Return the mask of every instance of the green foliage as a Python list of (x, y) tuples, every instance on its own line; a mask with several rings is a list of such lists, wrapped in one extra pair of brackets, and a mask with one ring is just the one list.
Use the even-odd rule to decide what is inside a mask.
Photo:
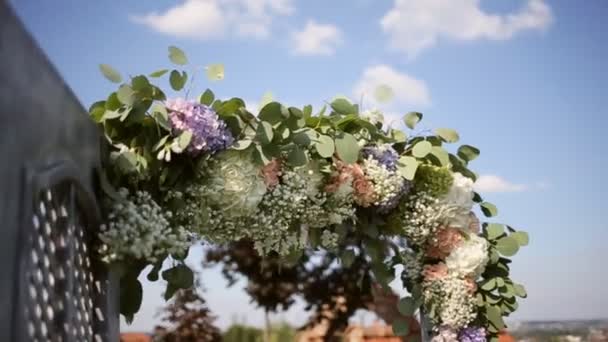
[(114, 69), (114, 68), (107, 64), (101, 64), (100, 63), (99, 68), (105, 78), (109, 80), (114, 83), (119, 83), (122, 81), (122, 77), (119, 72)]
[(337, 154), (344, 162), (349, 163), (354, 163), (358, 160), (359, 156), (360, 147), (356, 139), (352, 134), (347, 133), (343, 133), (336, 136), (335, 141), (335, 146)]
[(420, 192), (424, 192), (436, 198), (446, 195), (448, 193), (453, 182), (453, 177), (451, 172), (447, 168), (426, 164), (421, 164), (418, 168), (414, 182), (415, 189)]
[(407, 114), (406, 114), (403, 119), (407, 127), (411, 129), (414, 129), (418, 122), (422, 120), (423, 116), (423, 114), (421, 113), (415, 112), (411, 112)]
[(460, 138), (458, 133), (455, 130), (447, 128), (439, 128), (435, 130), (435, 133), (444, 141), (449, 143), (453, 143), (457, 142)]
[(174, 46), (170, 46), (168, 49), (169, 53), (169, 57), (170, 61), (177, 65), (184, 65), (188, 63), (188, 60), (184, 52), (180, 49)]
[(475, 159), (479, 156), (480, 152), (478, 148), (468, 145), (464, 145), (460, 146), (457, 153), (459, 157), (466, 161), (467, 162), (469, 162)]

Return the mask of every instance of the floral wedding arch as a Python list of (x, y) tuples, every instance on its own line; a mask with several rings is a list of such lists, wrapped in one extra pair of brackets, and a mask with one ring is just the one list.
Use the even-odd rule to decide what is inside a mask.
[[(478, 148), (462, 144), (453, 154), (447, 147), (460, 139), (453, 129), (439, 128), (432, 132), (412, 134), (423, 115), (414, 111), (403, 116), (410, 133), (384, 125), (380, 112), (361, 112), (359, 106), (339, 97), (315, 114), (311, 105), (296, 108), (269, 101), (256, 113), (251, 113), (241, 98), (219, 99), (208, 89), (198, 99), (168, 98), (151, 80), (168, 76), (172, 90), (183, 90), (189, 75), (184, 71), (166, 69), (132, 77), (123, 84), (121, 75), (108, 65), (99, 66), (106, 79), (121, 85), (105, 99), (90, 106), (90, 117), (102, 127), (104, 138), (104, 170), (99, 179), (104, 191), (107, 222), (100, 234), (99, 257), (115, 266), (121, 276), (121, 312), (129, 321), (140, 308), (143, 288), (137, 278), (146, 266), (154, 265), (147, 277), (153, 281), (161, 277), (168, 282), (165, 297), (169, 298), (179, 289), (192, 287), (195, 275), (184, 263), (190, 245), (203, 241), (220, 245), (248, 238), (260, 255), (280, 256), (287, 263), (296, 262), (305, 250), (318, 249), (334, 255), (341, 265), (350, 265), (356, 256), (370, 260), (374, 280), (386, 287), (395, 277), (394, 267), (403, 266), (402, 280), (410, 295), (399, 300), (399, 311), (407, 316), (419, 311), (429, 320), (434, 341), (493, 341), (505, 326), (503, 319), (518, 308), (517, 297), (526, 297), (526, 290), (509, 278), (511, 256), (528, 243), (528, 234), (503, 224), (479, 222), (475, 207), (488, 218), (498, 214), (495, 205), (484, 201), (472, 188), (477, 175), (469, 169), (469, 163), (479, 155)], [(188, 63), (186, 55), (177, 47), (169, 47), (169, 59), (179, 67)], [(223, 79), (223, 66), (214, 64), (205, 68), (209, 79)], [(406, 335), (409, 329), (405, 320), (393, 322), (394, 333)], [(160, 272), (166, 258), (173, 260), (173, 267)], [(379, 87), (377, 97), (386, 97), (390, 89)]]

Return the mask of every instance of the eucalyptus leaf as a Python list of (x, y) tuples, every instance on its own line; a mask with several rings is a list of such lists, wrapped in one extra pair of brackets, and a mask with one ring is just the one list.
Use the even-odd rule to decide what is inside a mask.
[(423, 158), (427, 156), (431, 151), (433, 146), (432, 146), (430, 142), (426, 141), (420, 141), (413, 146), (412, 153), (413, 155), (418, 158)]
[(184, 131), (179, 135), (178, 140), (178, 145), (181, 150), (185, 150), (187, 148), (191, 141), (192, 137), (192, 132), (190, 131)]
[(514, 289), (515, 295), (519, 296), (517, 297), (525, 298), (527, 297), (527, 293), (525, 288), (523, 285), (519, 284), (514, 284)]
[(274, 135), (272, 125), (269, 123), (265, 121), (261, 121), (258, 125), (256, 133), (256, 136), (261, 143), (265, 145), (270, 143), (272, 140)]
[(132, 106), (134, 102), (135, 98), (133, 89), (130, 86), (126, 85), (122, 85), (117, 92), (117, 97), (119, 101), (123, 104), (128, 106)]
[(495, 240), (499, 238), (500, 236), (504, 235), (504, 225), (499, 224), (495, 223), (491, 223), (487, 225), (486, 230), (487, 236), (489, 240)]
[(287, 158), (288, 162), (293, 166), (302, 166), (307, 164), (308, 162), (308, 157), (304, 149), (297, 146), (294, 146), (290, 151)]
[(439, 128), (435, 130), (435, 132), (440, 138), (446, 142), (450, 143), (454, 143), (458, 141), (460, 139), (458, 134), (455, 130), (447, 128)]
[(184, 72), (180, 73), (180, 72), (176, 70), (172, 70), (170, 76), (170, 84), (173, 90), (178, 91), (182, 89), (185, 85), (187, 81), (187, 76), (186, 72)]
[(247, 139), (242, 139), (244, 140), (239, 140), (234, 143), (231, 147), (232, 149), (239, 150), (244, 150), (248, 148), (251, 145), (252, 141), (253, 140)]
[(344, 98), (336, 98), (330, 105), (335, 112), (341, 114), (345, 115), (352, 114), (357, 114), (357, 108), (346, 99)]
[(260, 120), (266, 121), (273, 125), (282, 122), (287, 117), (283, 115), (281, 108), (281, 104), (277, 102), (272, 102), (262, 107), (260, 111), (258, 116)]
[(486, 217), (493, 217), (498, 215), (498, 211), (497, 207), (493, 204), (489, 202), (482, 202), (480, 205), (482, 211)]
[(320, 135), (318, 139), (318, 141), (315, 145), (316, 150), (319, 155), (324, 158), (329, 158), (333, 155), (335, 151), (335, 147), (334, 140), (330, 137), (326, 135)]
[(506, 236), (497, 240), (496, 244), (496, 248), (501, 255), (509, 257), (515, 255), (519, 249), (519, 245), (517, 241), (517, 240), (510, 236)]
[(128, 323), (132, 322), (134, 316), (139, 310), (141, 306), (143, 295), (143, 290), (142, 286), (137, 277), (133, 275), (126, 276), (128, 277), (123, 277), (120, 281), (120, 290), (119, 294), (120, 298), (120, 312), (125, 318)]
[(224, 65), (222, 64), (211, 64), (206, 67), (206, 75), (208, 80), (211, 81), (219, 81), (224, 79), (225, 77)]
[(122, 77), (118, 71), (117, 71), (111, 66), (107, 64), (101, 64), (100, 63), (99, 68), (104, 77), (114, 83), (119, 83), (122, 81)]
[(359, 155), (360, 148), (357, 141), (354, 136), (348, 133), (342, 133), (335, 138), (335, 143), (336, 151), (339, 157), (346, 163), (351, 164), (357, 162)]
[(419, 164), (418, 160), (416, 158), (409, 156), (401, 156), (398, 162), (398, 171), (405, 179), (409, 180), (413, 180)]
[(407, 127), (411, 129), (414, 129), (417, 123), (422, 120), (423, 116), (423, 114), (418, 112), (410, 112), (405, 115), (403, 119)]
[(169, 46), (168, 50), (169, 52), (169, 58), (172, 63), (179, 65), (184, 65), (188, 63), (188, 60), (185, 54), (182, 50), (177, 47), (173, 46)]
[(468, 162), (469, 162), (475, 159), (479, 156), (480, 152), (476, 147), (469, 145), (464, 145), (460, 146), (457, 152), (458, 156), (464, 160)]
[(213, 92), (210, 89), (206, 89), (204, 93), (200, 96), (200, 103), (205, 105), (210, 106), (213, 102), (215, 98), (215, 96)]
[(529, 243), (529, 237), (528, 233), (521, 231), (517, 231), (510, 234), (510, 236), (516, 240), (519, 246), (527, 246)]
[(448, 152), (442, 147), (440, 146), (433, 146), (430, 152), (432, 156), (436, 158), (440, 165), (441, 166), (447, 167), (450, 163), (449, 156)]
[(158, 70), (149, 74), (149, 78), (150, 77), (156, 78), (161, 77), (168, 72), (168, 69), (160, 69), (162, 70)]

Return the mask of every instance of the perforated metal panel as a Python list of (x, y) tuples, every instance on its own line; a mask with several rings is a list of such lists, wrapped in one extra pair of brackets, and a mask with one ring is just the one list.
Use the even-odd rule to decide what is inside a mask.
[(25, 249), (26, 261), (24, 265), (27, 290), (24, 302), (25, 306), (23, 312), (27, 328), (27, 337), (32, 341), (91, 341), (100, 342), (104, 340), (99, 330), (105, 323), (104, 311), (98, 299), (105, 298), (107, 284), (96, 276), (91, 257), (92, 235), (82, 208), (78, 204), (73, 182), (65, 181), (55, 186), (40, 190), (34, 198), (30, 229)]

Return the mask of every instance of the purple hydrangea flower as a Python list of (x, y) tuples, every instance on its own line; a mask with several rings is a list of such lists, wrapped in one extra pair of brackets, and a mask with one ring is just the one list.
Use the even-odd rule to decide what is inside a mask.
[(234, 139), (225, 122), (221, 120), (212, 108), (194, 101), (189, 101), (181, 98), (166, 100), (165, 105), (169, 111), (169, 118), (174, 136), (186, 131), (192, 132), (192, 139), (186, 150), (189, 153), (195, 156), (202, 152), (214, 153), (225, 149), (233, 143)]
[(461, 330), (458, 335), (458, 341), (463, 342), (486, 342), (486, 336), (485, 329), (478, 327), (468, 327)]
[(368, 146), (363, 148), (362, 153), (365, 159), (370, 156), (384, 166), (389, 170), (393, 171), (397, 169), (397, 163), (399, 156), (397, 152), (389, 145), (384, 145), (380, 146)]

